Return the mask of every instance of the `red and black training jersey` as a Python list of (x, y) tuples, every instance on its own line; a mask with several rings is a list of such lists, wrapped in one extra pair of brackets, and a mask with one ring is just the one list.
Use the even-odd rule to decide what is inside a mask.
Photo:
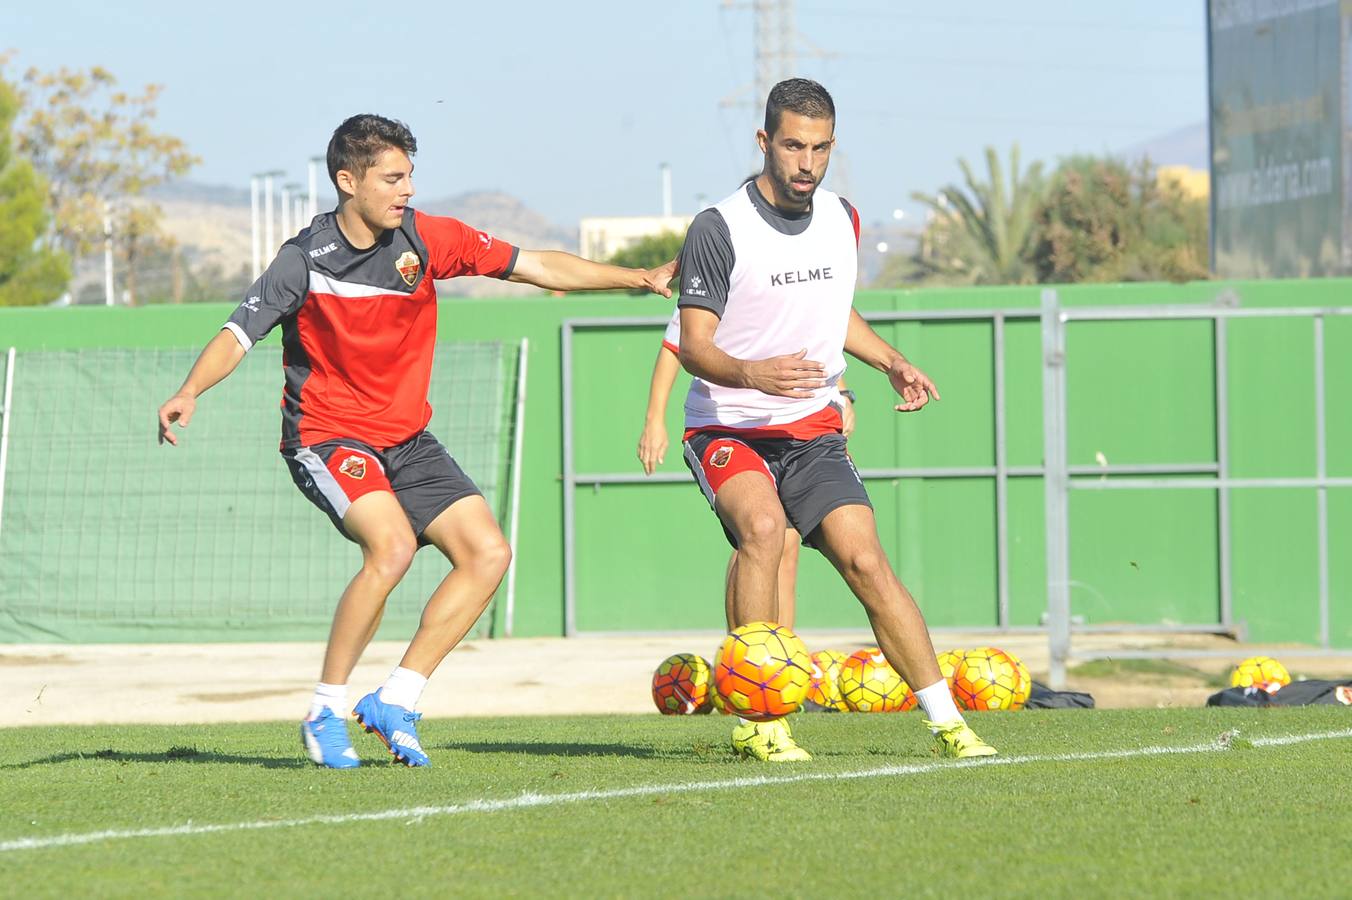
[(291, 449), (341, 437), (356, 438), (379, 449), (394, 446), (423, 430), (432, 416), (428, 398), (437, 316), (434, 280), (466, 275), (509, 276), (515, 265), (519, 249), (454, 219), (423, 214), (407, 208), (400, 227), (384, 232), (370, 249), (354, 248), (340, 231), (334, 212), (318, 215), (307, 228), (286, 243), (225, 325), (247, 350), (279, 324), (282, 328), (284, 373), (282, 449)]

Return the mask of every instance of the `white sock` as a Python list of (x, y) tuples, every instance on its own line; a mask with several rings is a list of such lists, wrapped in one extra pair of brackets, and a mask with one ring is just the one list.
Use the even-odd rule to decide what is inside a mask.
[(954, 701), (947, 681), (941, 678), (938, 682), (914, 692), (916, 697), (927, 718), (932, 722), (940, 723), (963, 719)]
[(415, 708), (427, 683), (428, 679), (416, 671), (402, 667), (396, 667), (379, 692), (379, 698), (382, 702), (401, 706), (411, 711)]
[(316, 686), (309, 714), (310, 719), (316, 719), (326, 705), (336, 716), (345, 717), (347, 713), (347, 685), (336, 685), (320, 682)]

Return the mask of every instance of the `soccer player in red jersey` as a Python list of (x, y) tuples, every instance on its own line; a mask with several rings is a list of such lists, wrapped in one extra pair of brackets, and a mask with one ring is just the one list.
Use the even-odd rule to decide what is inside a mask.
[(454, 567), (432, 594), (402, 661), (382, 687), (359, 700), (352, 712), (406, 766), (429, 764), (417, 736), (415, 709), (427, 679), (483, 612), (508, 568), (511, 550), (481, 493), (426, 427), (432, 414), (427, 399), (436, 333), (435, 279), (481, 274), (555, 290), (646, 288), (667, 297), (676, 262), (649, 271), (596, 264), (561, 251), (524, 251), (453, 219), (426, 215), (410, 207), (415, 139), (405, 124), (375, 115), (358, 115), (345, 120), (334, 132), (327, 151), (328, 170), (339, 195), (338, 206), (287, 241), (222, 329), (206, 346), (177, 392), (158, 411), (160, 442), (179, 443), (171, 425), (188, 426), (200, 395), (231, 373), (250, 348), (280, 324), (284, 351), (281, 452), (298, 487), (362, 552), (362, 564), (338, 602), (311, 711), (301, 725), (303, 744), (315, 763), (337, 769), (360, 765), (345, 726), (347, 679), (379, 623), (387, 597), (406, 572), (419, 546), (433, 544)]

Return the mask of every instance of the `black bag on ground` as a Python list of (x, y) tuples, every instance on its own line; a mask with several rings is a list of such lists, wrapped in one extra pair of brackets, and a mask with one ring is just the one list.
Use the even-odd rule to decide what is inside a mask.
[(1272, 706), (1272, 695), (1259, 688), (1253, 687), (1232, 687), (1220, 691), (1208, 697), (1206, 705), (1210, 707), (1265, 707)]
[(1305, 680), (1292, 683), (1270, 694), (1258, 688), (1229, 688), (1212, 695), (1207, 701), (1207, 706), (1233, 706), (1256, 707), (1280, 706), (1331, 705), (1352, 706), (1352, 680), (1335, 681), (1329, 680)]
[(1034, 680), (1030, 696), (1025, 704), (1025, 708), (1055, 709), (1060, 708), (1095, 708), (1094, 698), (1088, 693), (1069, 691), (1055, 691)]

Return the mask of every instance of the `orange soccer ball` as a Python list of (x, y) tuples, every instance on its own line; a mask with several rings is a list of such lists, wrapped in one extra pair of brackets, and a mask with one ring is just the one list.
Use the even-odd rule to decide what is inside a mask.
[(805, 645), (788, 627), (769, 622), (754, 622), (736, 628), (725, 638), (716, 655), (714, 670), (715, 688), (727, 711), (749, 720), (761, 721), (775, 719), (797, 711), (806, 697), (811, 683), (812, 662)]
[(807, 697), (808, 700), (830, 710), (845, 711), (849, 708), (842, 697), (839, 684), (839, 679), (842, 667), (847, 658), (846, 654), (832, 650), (823, 650), (812, 654), (811, 658), (813, 666), (812, 677)]
[(706, 713), (712, 710), (712, 673), (708, 664), (702, 657), (692, 653), (680, 653), (672, 656), (663, 661), (654, 672), (652, 683), (652, 694), (654, 702), (660, 712), (666, 715), (688, 715), (698, 713)]
[(967, 710), (1000, 710), (1015, 709), (1023, 686), (1018, 663), (1003, 651), (992, 647), (965, 650), (954, 671), (952, 690), (959, 706)]
[(841, 669), (840, 688), (843, 699), (851, 710), (865, 712), (891, 712), (904, 711), (914, 708), (917, 703), (916, 697), (907, 684), (888, 662), (878, 647), (856, 651), (846, 660)]

